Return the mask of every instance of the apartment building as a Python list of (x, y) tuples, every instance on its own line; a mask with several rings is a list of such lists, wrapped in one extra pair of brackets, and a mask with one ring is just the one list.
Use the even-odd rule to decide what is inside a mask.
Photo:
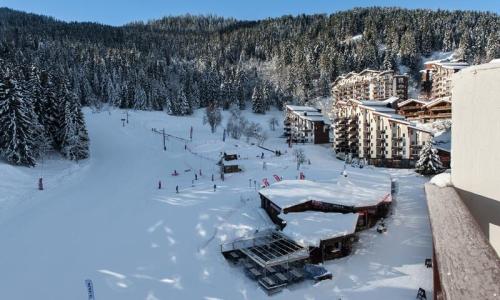
[(334, 101), (346, 101), (351, 99), (360, 100), (383, 100), (392, 97), (397, 97), (400, 99), (408, 99), (408, 81), (409, 77), (406, 75), (396, 75), (393, 70), (381, 71), (367, 69), (359, 73), (353, 72), (340, 76), (334, 81), (332, 88), (332, 96)]
[(424, 70), (421, 71), (421, 96), (427, 99), (434, 99), (446, 97), (451, 97), (451, 89), (452, 75), (469, 66), (467, 62), (460, 62), (447, 59), (445, 60), (432, 61), (424, 63)]
[(385, 101), (368, 101), (348, 100), (335, 103), (334, 111), (336, 116), (334, 126), (334, 150), (339, 154), (346, 153), (358, 158), (365, 158), (369, 164), (378, 166), (399, 167), (413, 167), (418, 159), (420, 150), (424, 144), (432, 138), (432, 132), (416, 127), (413, 123), (405, 120), (404, 116), (398, 115), (394, 109)]
[(446, 119), (451, 119), (452, 106), (450, 97), (445, 97), (432, 100), (416, 99), (409, 99), (405, 101), (398, 103), (397, 106), (396, 112), (404, 117), (408, 120), (413, 121), (419, 121), (425, 123)]
[(302, 143), (312, 143), (316, 144), (329, 143), (331, 140), (330, 136), (331, 134), (331, 121), (321, 113), (321, 110), (313, 107), (305, 106), (286, 105), (284, 123), (284, 135), (288, 138), (289, 142)]

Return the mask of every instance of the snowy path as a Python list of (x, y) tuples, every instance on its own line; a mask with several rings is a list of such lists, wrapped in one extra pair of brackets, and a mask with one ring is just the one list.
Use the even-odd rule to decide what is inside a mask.
[[(262, 151), (241, 141), (232, 140), (224, 144), (220, 141), (220, 132), (213, 135), (202, 125), (200, 113), (192, 117), (176, 118), (157, 112), (132, 112), (129, 126), (121, 127), (119, 111), (113, 111), (112, 115), (86, 113), (91, 142), (91, 159), (76, 165), (72, 163), (47, 164), (47, 189), (41, 193), (31, 188), (31, 182), (36, 182), (37, 172), (26, 172), (0, 163), (0, 171), (9, 170), (9, 180), (0, 172), (0, 190), (9, 194), (0, 198), (0, 238), (2, 242), (0, 260), (0, 289), (4, 299), (86, 299), (84, 279), (93, 279), (97, 299), (255, 299), (266, 298), (265, 294), (239, 271), (228, 265), (219, 252), (219, 244), (235, 236), (241, 236), (265, 225), (256, 209), (259, 204), (254, 189), (248, 186), (249, 179), (272, 178), (273, 173), (290, 179), (298, 175), (291, 155), (284, 155), (280, 158), (266, 157), (267, 170), (262, 170), (262, 160), (255, 158)], [(424, 268), (423, 260), (431, 254), (430, 234), (423, 194), (422, 179), (407, 171), (353, 169), (348, 172), (373, 172), (374, 176), (394, 175), (401, 182), (396, 213), (388, 222), (389, 232), (381, 236), (372, 230), (362, 234), (355, 255), (326, 264), (336, 278), (316, 286), (306, 283), (278, 295), (273, 299), (355, 299), (378, 298), (391, 299), (414, 298), (418, 286), (430, 289), (432, 276), (429, 270)], [(195, 127), (193, 151), (207, 157), (216, 157), (221, 150), (235, 151), (247, 158), (244, 173), (229, 175), (223, 183), (216, 179), (217, 189), (215, 193), (210, 178), (216, 167), (211, 162), (185, 151), (183, 143), (169, 139), (166, 152), (162, 151), (162, 138), (151, 132), (151, 128), (168, 128), (168, 132), (177, 136), (187, 136), (190, 125)], [(327, 148), (307, 145), (303, 147), (314, 164), (303, 167), (309, 180), (330, 180), (338, 175), (343, 165), (333, 158)], [(265, 147), (287, 150), (282, 140), (272, 136)], [(192, 186), (193, 172), (184, 172), (187, 166), (203, 170), (203, 176)], [(30, 202), (18, 209), (12, 202)], [(263, 124), (269, 116), (254, 116)], [(169, 175), (175, 169), (181, 174), (177, 178)], [(158, 191), (157, 183), (161, 178), (164, 189)], [(182, 192), (175, 194), (175, 185), (179, 185)]]

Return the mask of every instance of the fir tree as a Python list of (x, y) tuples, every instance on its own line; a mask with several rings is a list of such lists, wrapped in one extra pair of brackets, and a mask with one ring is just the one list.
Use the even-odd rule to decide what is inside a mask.
[(183, 89), (182, 88), (179, 92), (177, 101), (179, 104), (179, 114), (182, 115), (188, 115), (192, 113), (192, 109), (187, 97)]
[(437, 153), (437, 150), (432, 146), (431, 142), (427, 142), (423, 147), (419, 155), (419, 159), (415, 166), (415, 171), (423, 175), (431, 175), (436, 174), (442, 171), (443, 167), (442, 163)]
[(71, 160), (78, 160), (86, 158), (89, 156), (89, 140), (87, 130), (86, 132), (84, 117), (79, 102), (74, 93), (68, 91), (68, 93), (63, 101), (64, 111), (63, 118), (61, 121), (61, 146), (60, 144), (61, 153), (67, 158)]
[(255, 86), (253, 91), (252, 98), (252, 109), (254, 113), (258, 113), (263, 114), (265, 113), (265, 105), (261, 87), (259, 86)]
[(3, 157), (9, 162), (17, 165), (34, 166), (36, 163), (36, 152), (35, 129), (37, 125), (37, 121), (31, 104), (24, 98), (22, 93), (19, 88), (17, 81), (12, 78), (8, 69), (0, 85), (0, 149)]

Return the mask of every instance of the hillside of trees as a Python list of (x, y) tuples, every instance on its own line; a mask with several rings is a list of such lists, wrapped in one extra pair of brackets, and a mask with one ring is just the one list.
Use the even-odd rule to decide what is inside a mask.
[[(400, 64), (405, 66), (415, 78), (421, 65), (421, 59), (435, 51), (457, 51), (459, 57), (473, 64), (485, 62), (500, 56), (500, 18), (498, 14), (481, 12), (414, 10), (394, 8), (359, 8), (327, 15), (314, 15), (286, 16), (258, 21), (242, 21), (211, 16), (191, 16), (169, 17), (145, 23), (138, 22), (116, 27), (93, 23), (62, 22), (52, 18), (0, 8), (0, 75), (4, 86), (11, 76), (5, 73), (17, 74), (20, 94), (33, 94), (28, 83), (30, 70), (35, 70), (37, 81), (44, 82), (42, 74), (47, 77), (54, 94), (64, 90), (65, 97), (56, 97), (53, 103), (46, 100), (44, 106), (57, 105), (60, 112), (64, 99), (76, 99), (74, 106), (90, 106), (98, 108), (104, 105), (143, 110), (165, 110), (168, 114), (181, 115), (190, 114), (194, 109), (211, 105), (227, 109), (232, 106), (243, 108), (248, 107), (259, 113), (265, 113), (272, 105), (281, 108), (285, 102), (303, 103), (315, 98), (329, 96), (331, 83), (338, 75), (367, 68), (380, 69), (397, 69)], [(64, 149), (58, 133), (49, 133), (44, 120), (38, 120), (55, 150)], [(36, 96), (26, 96), (27, 106), (36, 108)], [(0, 150), (5, 148), (5, 143), (0, 141)]]

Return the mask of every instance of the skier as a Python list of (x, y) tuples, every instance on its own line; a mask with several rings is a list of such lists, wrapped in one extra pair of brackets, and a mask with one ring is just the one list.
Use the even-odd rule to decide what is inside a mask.
[(42, 177), (40, 177), (38, 183), (38, 188), (39, 190), (43, 190), (44, 189), (43, 186), (43, 181)]
[(195, 172), (195, 180), (198, 180), (198, 176)]
[(176, 189), (176, 193), (179, 193), (179, 186), (177, 184)]
[(202, 176), (202, 171), (203, 170), (199, 169), (199, 175)]
[(214, 184), (213, 188), (214, 186), (214, 193), (216, 190), (216, 184)]
[(212, 176), (211, 180), (214, 181), (214, 174), (212, 174)]
[(161, 189), (161, 180), (159, 180), (158, 185), (158, 189)]
[(262, 151), (261, 155), (261, 159), (265, 158), (264, 157), (264, 153)]
[(185, 150), (187, 150), (187, 144), (185, 144)]

